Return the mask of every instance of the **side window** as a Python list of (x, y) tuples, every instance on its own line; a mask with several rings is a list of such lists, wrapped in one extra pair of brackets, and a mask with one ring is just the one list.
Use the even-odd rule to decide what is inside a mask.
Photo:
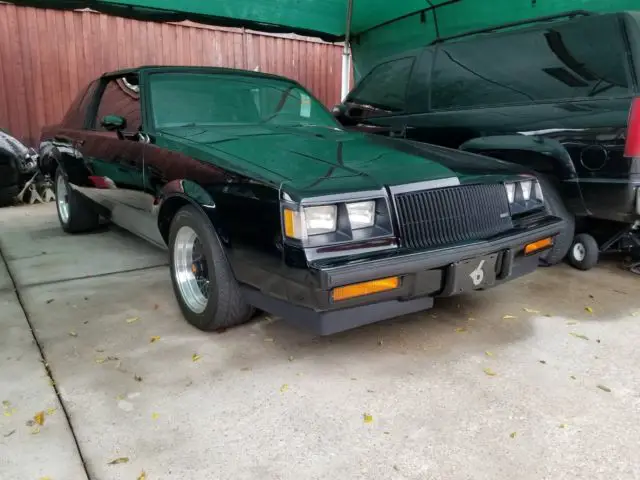
[(392, 113), (405, 111), (406, 105), (406, 98), (407, 86), (414, 61), (414, 57), (408, 57), (381, 64), (374, 68), (360, 83), (349, 96), (347, 101), (373, 107), (381, 113)]
[(617, 17), (613, 16), (593, 16), (562, 23), (545, 28), (492, 36), (473, 38), (466, 41), (442, 45), (437, 51), (436, 64), (431, 83), (431, 103), (433, 109), (461, 108), (584, 98), (619, 97), (629, 95), (628, 60)]
[(75, 129), (83, 129), (87, 118), (88, 110), (95, 95), (96, 89), (99, 82), (96, 80), (80, 91), (68, 110), (62, 121), (62, 125), (66, 128)]
[(140, 99), (137, 76), (130, 76), (126, 78), (111, 79), (106, 85), (100, 100), (95, 118), (93, 120), (93, 129), (100, 131), (106, 131), (101, 125), (101, 119), (108, 115), (117, 115), (123, 117), (126, 121), (126, 131), (130, 132), (134, 132), (139, 130), (141, 126), (141, 112)]

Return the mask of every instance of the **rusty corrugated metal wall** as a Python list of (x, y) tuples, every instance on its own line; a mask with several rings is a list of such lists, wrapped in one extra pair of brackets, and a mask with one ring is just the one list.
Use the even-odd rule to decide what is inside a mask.
[(242, 68), (280, 74), (298, 80), (329, 107), (338, 102), (340, 94), (341, 46), (290, 36), (285, 37), (227, 28), (215, 28), (188, 23), (166, 24), (138, 21), (104, 15), (88, 11), (59, 11), (0, 4), (0, 126), (31, 145), (37, 143), (41, 126), (59, 122), (79, 88), (104, 72), (145, 64), (209, 65)]

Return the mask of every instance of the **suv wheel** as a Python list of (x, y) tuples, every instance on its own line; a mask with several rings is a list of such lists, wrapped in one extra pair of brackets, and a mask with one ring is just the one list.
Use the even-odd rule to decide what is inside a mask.
[(576, 236), (570, 249), (568, 255), (568, 260), (571, 265), (580, 270), (588, 270), (592, 268), (597, 264), (599, 256), (599, 248), (597, 242), (591, 235), (583, 233)]
[(79, 194), (71, 189), (68, 182), (60, 168), (56, 172), (55, 192), (58, 217), (63, 230), (68, 233), (76, 233), (89, 231), (99, 227), (99, 215), (92, 208), (88, 200), (84, 198)]
[(245, 302), (229, 265), (218, 237), (211, 223), (194, 206), (184, 206), (173, 218), (170, 229), (169, 240), (171, 276), (174, 292), (182, 312), (186, 320), (199, 329), (209, 331), (230, 327), (249, 321), (254, 310)]

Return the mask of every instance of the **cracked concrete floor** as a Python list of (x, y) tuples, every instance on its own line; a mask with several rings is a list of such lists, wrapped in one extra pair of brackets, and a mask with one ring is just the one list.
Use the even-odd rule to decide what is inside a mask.
[[(499, 479), (640, 478), (640, 461), (636, 453), (640, 429), (640, 354), (636, 346), (640, 330), (639, 279), (608, 262), (585, 274), (564, 266), (548, 269), (490, 291), (437, 302), (434, 310), (323, 338), (315, 337), (263, 316), (249, 324), (220, 334), (204, 334), (183, 322), (172, 294), (165, 254), (114, 227), (93, 235), (65, 236), (59, 228), (53, 205), (0, 210), (0, 245), (69, 417), (69, 426), (45, 370), (7, 273), (0, 266), (0, 353), (0, 399), (10, 402), (11, 415), (0, 417), (0, 479), (50, 479), (86, 479), (83, 464), (91, 479), (135, 479), (145, 470), (147, 480), (207, 478), (232, 479)], [(36, 412), (56, 408), (35, 435), (25, 424)], [(112, 460), (125, 457), (129, 462), (109, 465)]]

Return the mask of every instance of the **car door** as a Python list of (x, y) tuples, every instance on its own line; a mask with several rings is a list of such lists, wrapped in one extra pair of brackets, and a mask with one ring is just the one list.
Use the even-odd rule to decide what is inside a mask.
[[(139, 88), (137, 84), (137, 75), (130, 74), (125, 77), (104, 77), (99, 88), (99, 93), (86, 128), (77, 137), (78, 143), (76, 147), (81, 153), (86, 167), (90, 171), (89, 186), (84, 193), (105, 208), (113, 222), (139, 235), (146, 237), (144, 225), (140, 224), (140, 218), (148, 208), (144, 193), (143, 161), (146, 137), (142, 133), (142, 120)], [(116, 116), (125, 120), (123, 128), (116, 130), (111, 129), (103, 122), (107, 116)]]

